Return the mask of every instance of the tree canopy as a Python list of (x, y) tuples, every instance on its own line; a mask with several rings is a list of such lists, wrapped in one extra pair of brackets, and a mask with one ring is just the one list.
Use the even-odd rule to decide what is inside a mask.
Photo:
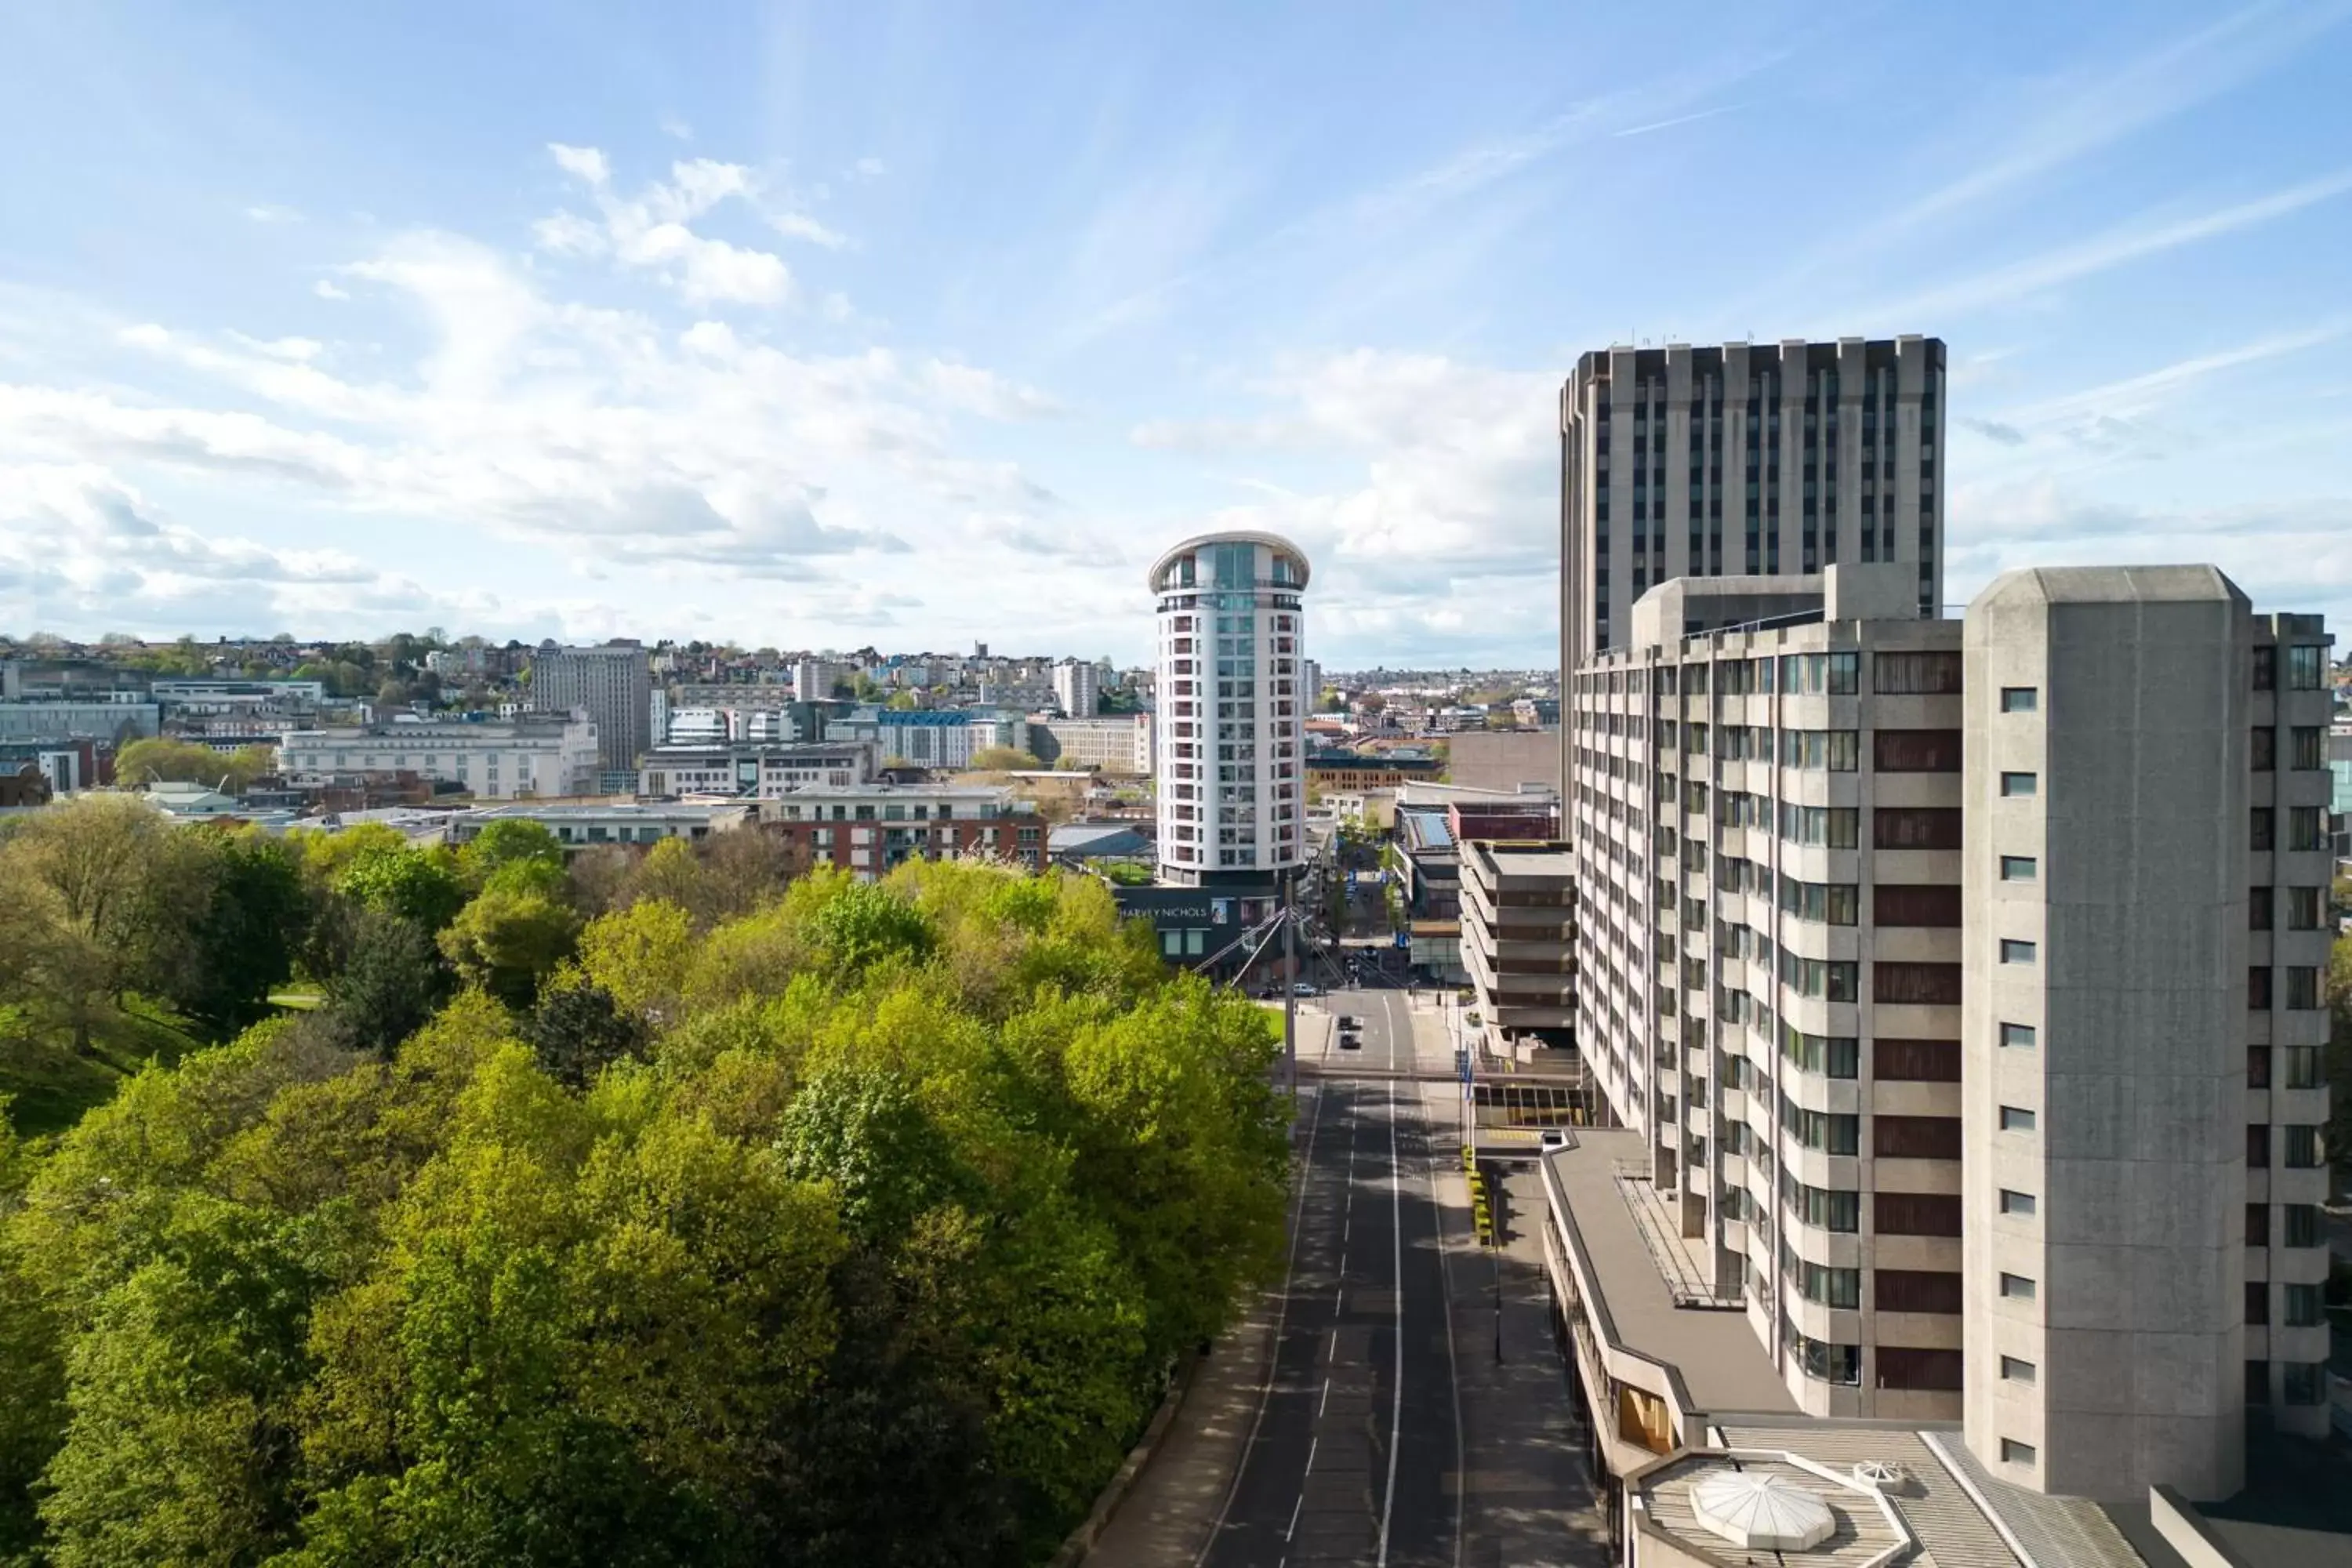
[[(454, 857), (377, 839), (294, 847), (208, 830), (141, 843), (130, 875), (73, 841), (94, 819), (0, 842), (0, 874), (109, 975), (136, 973), (153, 952), (247, 949), (257, 977), (298, 961), (326, 985), (323, 1010), (254, 1019), (253, 980), (229, 965), (207, 1013), (224, 1042), (141, 1070), (62, 1135), (23, 1142), (0, 1114), (0, 1562), (266, 1564), (901, 1563), (982, 1568), (1044, 1561), (1118, 1464), (1181, 1352), (1215, 1332), (1279, 1258), (1287, 1144), (1266, 1014), (1160, 963), (1148, 927), (1122, 921), (1099, 881), (963, 863), (910, 864), (875, 884), (827, 868), (769, 881), (666, 846), (614, 879), (581, 880), (519, 833)], [(205, 896), (167, 897), (150, 885), (191, 844)]]

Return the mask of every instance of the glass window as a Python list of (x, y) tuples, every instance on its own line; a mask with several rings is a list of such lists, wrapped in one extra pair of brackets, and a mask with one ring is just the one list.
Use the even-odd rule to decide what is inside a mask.
[(2035, 1131), (2036, 1121), (2035, 1112), (2029, 1109), (2004, 1105), (2000, 1108), (1999, 1125), (2002, 1131), (2029, 1132)]
[(2289, 808), (2289, 826), (2287, 847), (2290, 851), (2315, 851), (2326, 847), (2322, 824), (2324, 813), (2318, 806), (2295, 806)]
[(2037, 1458), (2037, 1452), (2033, 1446), (2011, 1438), (2002, 1438), (2000, 1444), (2001, 1458), (2004, 1462), (2028, 1466), (2035, 1465)]
[(2323, 731), (2320, 727), (2297, 727), (2290, 730), (2290, 769), (2305, 771), (2317, 770), (2325, 765), (2323, 752)]
[(2033, 1048), (2037, 1044), (2037, 1032), (2035, 1026), (2012, 1023), (2003, 1023), (2000, 1026), (2000, 1044), (2005, 1047)]
[(2299, 1125), (2283, 1126), (2284, 1166), (2292, 1169), (2315, 1169), (2320, 1163), (2320, 1141), (2316, 1125)]
[(2000, 1357), (2000, 1375), (2003, 1380), (2032, 1384), (2037, 1383), (2037, 1369), (2034, 1363), (2014, 1357), (2004, 1355)]
[(2267, 852), (2274, 848), (2275, 832), (2275, 813), (2273, 807), (2254, 807), (2251, 814), (2250, 849), (2256, 852)]
[(2038, 711), (2038, 689), (2032, 687), (2003, 687), (2000, 693), (2000, 710), (2005, 713), (2024, 713)]
[(2315, 887), (2292, 887), (2287, 889), (2287, 925), (2290, 930), (2317, 930), (2321, 927), (2325, 903), (2325, 889)]
[(2000, 858), (2000, 879), (2005, 881), (2034, 881), (2037, 877), (2037, 863), (2034, 858), (2005, 855)]
[(2259, 886), (2249, 889), (2249, 931), (2268, 931), (2273, 929), (2273, 889), (2266, 886)]
[(2290, 1010), (2315, 1011), (2322, 1005), (2318, 977), (2319, 972), (2315, 966), (2290, 966), (2285, 971), (2285, 1007)]
[(2321, 1245), (2321, 1231), (2318, 1208), (2315, 1205), (2289, 1204), (2284, 1209), (2283, 1244), (2291, 1247), (2314, 1247)]
[(2267, 645), (2255, 647), (2252, 651), (2252, 686), (2255, 690), (2271, 690), (2276, 687), (2276, 647)]
[(2000, 794), (2004, 798), (2030, 798), (2038, 795), (2038, 775), (2031, 772), (2002, 772), (2000, 780)]
[(2036, 1212), (2036, 1199), (2034, 1194), (2009, 1189), (2001, 1189), (2000, 1195), (2000, 1213), (2016, 1216), (2032, 1216)]
[(2002, 939), (2000, 944), (2000, 961), (2005, 964), (2032, 964), (2036, 962), (2037, 949), (2035, 942), (2014, 939)]
[(2285, 1327), (2316, 1327), (2325, 1321), (2322, 1299), (2322, 1287), (2315, 1283), (2288, 1283), (2284, 1286), (2283, 1322)]
[(2000, 1292), (2002, 1298), (2020, 1300), (2033, 1300), (2037, 1293), (2036, 1282), (2030, 1278), (2011, 1273), (2004, 1272), (2000, 1275)]
[(2295, 645), (2287, 649), (2286, 671), (2288, 689), (2316, 690), (2323, 685), (2325, 666), (2324, 648), (2315, 645)]

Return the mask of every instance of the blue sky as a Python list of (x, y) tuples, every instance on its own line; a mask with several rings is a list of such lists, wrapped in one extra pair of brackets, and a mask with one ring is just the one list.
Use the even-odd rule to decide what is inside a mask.
[(0, 14), (0, 626), (16, 632), (361, 635), (431, 625), (504, 636), (733, 637), (756, 647), (1000, 647), (1142, 658), (1150, 632), (1140, 572), (1165, 542), (1212, 526), (1276, 528), (1315, 561), (1316, 648), (1328, 663), (1547, 663), (1556, 644), (1557, 388), (1578, 352), (1607, 343), (1927, 331), (1951, 345), (1950, 599), (2011, 565), (2211, 559), (2266, 606), (2352, 613), (2352, 5), (1427, 6), (600, 5), (124, 5), (92, 1)]

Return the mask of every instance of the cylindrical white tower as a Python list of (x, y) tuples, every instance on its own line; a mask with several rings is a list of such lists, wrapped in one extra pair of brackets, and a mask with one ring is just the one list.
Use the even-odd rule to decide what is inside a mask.
[(1180, 885), (1263, 889), (1302, 860), (1304, 799), (1303, 720), (1315, 696), (1299, 684), (1303, 648), (1301, 595), (1309, 579), (1307, 560), (1296, 545), (1274, 534), (1235, 531), (1192, 538), (1164, 552), (1150, 570), (1149, 584), (1158, 605), (1158, 864), (1161, 881)]

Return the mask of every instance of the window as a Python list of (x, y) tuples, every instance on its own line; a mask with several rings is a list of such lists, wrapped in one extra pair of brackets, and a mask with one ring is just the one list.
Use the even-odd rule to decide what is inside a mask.
[(1880, 1113), (1873, 1117), (1874, 1155), (1885, 1158), (1958, 1160), (1961, 1156), (1961, 1119), (1953, 1117), (1898, 1115)]
[(2251, 813), (2250, 848), (2257, 853), (2273, 850), (2275, 839), (2275, 810), (2269, 807), (2254, 807)]
[(1792, 1324), (1787, 1328), (1787, 1346), (1792, 1361), (1802, 1370), (1805, 1375), (1816, 1381), (1854, 1386), (1860, 1383), (1861, 1349), (1858, 1345), (1827, 1343), (1811, 1340), (1796, 1330)]
[(1805, 1110), (1783, 1095), (1781, 1100), (1781, 1114), (1784, 1130), (1802, 1147), (1836, 1155), (1853, 1155), (1859, 1152), (1859, 1116), (1853, 1114)]
[(2262, 1011), (2270, 1009), (2273, 1005), (2272, 972), (2267, 966), (2250, 967), (2248, 973), (2249, 1011)]
[(2315, 851), (2326, 847), (2322, 828), (2323, 810), (2317, 806), (2295, 806), (2289, 808), (2289, 824), (2287, 847), (2290, 851)]
[(2000, 1131), (2011, 1132), (2032, 1132), (2036, 1126), (2036, 1113), (2031, 1109), (2004, 1105), (1999, 1110), (1999, 1126)]
[(1961, 766), (1962, 731), (1956, 730), (1881, 730), (1874, 732), (1874, 765), (1880, 772), (1958, 773)]
[(1881, 1191), (1874, 1194), (1874, 1221), (1875, 1232), (1881, 1235), (1906, 1235), (1958, 1237), (1961, 1234), (1961, 1199), (1956, 1195)]
[(2000, 1360), (2000, 1373), (2003, 1380), (2031, 1384), (2038, 1382), (2037, 1370), (2035, 1363), (2003, 1354)]
[(1964, 1310), (1962, 1276), (1958, 1272), (1879, 1268), (1874, 1270), (1875, 1308), (1880, 1311), (1959, 1313)]
[(2000, 858), (2000, 873), (2001, 880), (2031, 882), (2037, 879), (2037, 860), (2031, 857), (2003, 855)]
[(2275, 689), (2277, 664), (2275, 646), (2263, 646), (2253, 648), (2252, 686), (2255, 690), (2271, 690)]
[(1781, 1053), (1798, 1069), (1834, 1079), (1852, 1079), (1858, 1076), (1858, 1044), (1853, 1038), (1820, 1037), (1803, 1033), (1783, 1023), (1781, 1034)]
[(2272, 772), (2275, 766), (2275, 731), (2266, 726), (2254, 728), (2251, 732), (2250, 770), (2255, 772)]
[(1874, 690), (1888, 695), (1959, 693), (1962, 689), (1963, 656), (1956, 649), (1921, 652), (1881, 652), (1874, 657)]
[(2284, 1363), (2282, 1382), (2282, 1401), (2288, 1405), (2317, 1406), (2326, 1403), (2326, 1370), (2324, 1363)]
[(1860, 1307), (1861, 1277), (1859, 1268), (1832, 1267), (1812, 1263), (1795, 1254), (1784, 1245), (1782, 1250), (1782, 1276), (1804, 1300), (1833, 1309), (1853, 1310)]
[(1958, 928), (1962, 924), (1961, 888), (1955, 884), (1881, 884), (1874, 891), (1874, 925), (1879, 927)]
[[(2250, 1405), (2265, 1405), (2269, 1404), (2270, 1384), (2270, 1363), (2265, 1359), (2248, 1359), (2245, 1363), (2245, 1403)], [(2267, 650), (2256, 649), (2258, 654)]]
[(2266, 1169), (2272, 1164), (2270, 1126), (2263, 1123), (2249, 1123), (2246, 1130), (2247, 1163), (2250, 1168)]
[(1858, 889), (1853, 884), (1811, 884), (1783, 875), (1778, 880), (1780, 908), (1782, 912), (1801, 920), (1846, 926), (1855, 925), (1858, 909)]
[(2038, 689), (2031, 687), (2003, 687), (2000, 691), (2000, 711), (2007, 713), (2026, 713), (2038, 711)]
[(1792, 1219), (1812, 1227), (1832, 1232), (1849, 1234), (1858, 1232), (1860, 1194), (1853, 1191), (1813, 1188), (1783, 1173), (1780, 1184), (1780, 1196)]
[(1874, 847), (1884, 849), (1957, 849), (1962, 847), (1962, 812), (1958, 808), (1921, 807), (1879, 807), (1873, 812)]
[(2286, 892), (2287, 929), (2304, 931), (2320, 930), (2324, 910), (2324, 889), (2318, 887), (2290, 887)]
[(2269, 1323), (2269, 1296), (2267, 1281), (2244, 1281), (2242, 1290), (2243, 1320), (2248, 1325), (2265, 1326)]
[(2311, 966), (2290, 966), (2285, 971), (2285, 1007), (2290, 1010), (2316, 1010), (2321, 1005), (2317, 968)]
[(2315, 1169), (2319, 1165), (2320, 1142), (2316, 1125), (2296, 1124), (2283, 1127), (2283, 1165), (2291, 1169)]
[(2287, 1327), (2317, 1327), (2325, 1321), (2322, 1299), (2322, 1287), (2315, 1283), (2288, 1283), (2284, 1286), (2282, 1323)]
[(2247, 1049), (2247, 1087), (2251, 1089), (2267, 1089), (2271, 1086), (2273, 1058), (2273, 1048), (2265, 1046), (2250, 1046)]
[(2002, 1271), (1999, 1278), (1999, 1289), (2001, 1298), (2017, 1300), (2033, 1300), (2037, 1294), (2037, 1284), (2032, 1278)]
[(2290, 1247), (2315, 1247), (2322, 1245), (2318, 1209), (2315, 1205), (2290, 1204), (2284, 1206), (2283, 1244)]
[(2000, 1456), (2003, 1462), (2027, 1466), (2033, 1466), (2037, 1460), (2036, 1449), (2031, 1445), (2013, 1439), (2002, 1438), (2000, 1442)]
[(2267, 1247), (2271, 1243), (2270, 1206), (2263, 1203), (2249, 1203), (2244, 1205), (2246, 1245), (2251, 1247)]
[(2316, 690), (2321, 689), (2324, 680), (2325, 662), (2323, 647), (2314, 645), (2300, 645), (2288, 647), (2286, 662), (2286, 689), (2293, 690)]
[(1873, 964), (1874, 1003), (1937, 1005), (1958, 1005), (1961, 1003), (1962, 966), (1955, 963), (1879, 962)]
[(2323, 752), (2323, 731), (2322, 728), (2297, 726), (2290, 730), (2290, 769), (2303, 771), (2318, 770), (2325, 765)]
[(2002, 1214), (2012, 1216), (2030, 1217), (2035, 1215), (2037, 1201), (2034, 1194), (2009, 1189), (2001, 1189), (2000, 1194), (2000, 1207)]
[(2038, 1035), (2035, 1026), (2021, 1024), (2003, 1023), (2000, 1026), (2000, 1045), (2005, 1047), (2033, 1049), (2037, 1045)]
[(1961, 1052), (1958, 1041), (1883, 1037), (1874, 1041), (1874, 1073), (1876, 1079), (1891, 1081), (1960, 1082), (1961, 1079)]
[(2249, 889), (2249, 931), (2269, 931), (2273, 929), (2273, 888), (2264, 886)]
[(2038, 775), (2032, 772), (2005, 772), (2000, 774), (2000, 793), (2005, 798), (2030, 798), (2038, 795)]
[(2000, 943), (2000, 962), (2004, 964), (2033, 964), (2037, 959), (2037, 947), (2033, 942), (2014, 939), (2002, 939)]
[(1958, 1391), (1962, 1388), (1962, 1353), (1959, 1350), (1883, 1345), (1876, 1350), (1877, 1386), (1884, 1389)]

